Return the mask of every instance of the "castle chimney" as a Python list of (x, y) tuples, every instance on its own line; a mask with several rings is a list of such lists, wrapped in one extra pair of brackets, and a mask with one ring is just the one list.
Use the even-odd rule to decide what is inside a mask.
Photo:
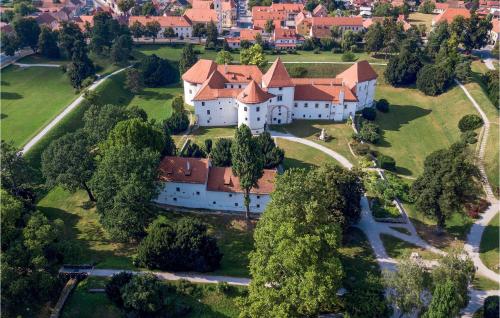
[(190, 176), (192, 171), (191, 168), (191, 164), (190, 166), (189, 158), (186, 162), (186, 167), (185, 176)]

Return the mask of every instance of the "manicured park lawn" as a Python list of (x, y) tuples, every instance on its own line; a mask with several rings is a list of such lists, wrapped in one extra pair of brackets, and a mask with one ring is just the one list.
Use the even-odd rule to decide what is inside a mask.
[(418, 25), (422, 24), (426, 26), (427, 33), (428, 32), (430, 32), (432, 25), (432, 20), (435, 15), (433, 14), (425, 14), (417, 12), (413, 12), (412, 14), (411, 12), (407, 21), (412, 25)]
[[(135, 253), (135, 244), (114, 243), (104, 230), (99, 222), (99, 216), (94, 208), (86, 209), (85, 205), (88, 199), (85, 192), (79, 191), (73, 194), (59, 188), (53, 188), (38, 204), (38, 209), (52, 219), (58, 218), (63, 220), (65, 225), (64, 238), (75, 244), (75, 251), (66, 259), (65, 263), (87, 264), (92, 263), (101, 268), (135, 269), (132, 263), (132, 257)], [(161, 214), (174, 222), (181, 217), (186, 216), (197, 218), (208, 225), (209, 231), (217, 237), (220, 248), (224, 255), (220, 269), (216, 273), (223, 275), (248, 277), (248, 254), (253, 247), (252, 232), (245, 228), (246, 223), (241, 217), (235, 216), (221, 215), (177, 213), (160, 210)]]
[(192, 141), (196, 143), (200, 146), (204, 145), (205, 140), (211, 139), (214, 144), (217, 138), (233, 138), (235, 133), (236, 126), (221, 126), (219, 127), (199, 127), (192, 131), (189, 137)]
[(475, 110), (459, 87), (454, 87), (447, 92), (437, 97), (426, 96), (414, 88), (396, 88), (385, 84), (377, 85), (376, 94), (376, 99), (386, 98), (390, 104), (390, 109), (388, 113), (377, 113), (376, 123), (383, 129), (383, 138), (374, 148), (384, 154), (394, 158), (397, 166), (397, 172), (404, 175), (418, 176), (423, 170), (423, 163), (427, 155), (439, 149), (446, 148), (454, 142), (458, 141), (460, 137), (460, 132), (457, 125), (461, 117), (466, 114), (474, 114)]
[(411, 253), (415, 252), (419, 254), (423, 259), (427, 260), (431, 260), (439, 258), (439, 255), (433, 253), (391, 235), (381, 234), (380, 237), (383, 243), (387, 253), (389, 257), (396, 259), (402, 259), (410, 257)]
[[(68, 300), (63, 310), (62, 317), (81, 318), (101, 317), (114, 318), (123, 317), (124, 313), (109, 300), (105, 293), (90, 293), (87, 289), (104, 288), (108, 279), (102, 278), (91, 277), (81, 281)], [(235, 301), (236, 297), (241, 296), (246, 288), (233, 285), (227, 293), (217, 292), (215, 284), (195, 284), (196, 294), (190, 295), (180, 294), (181, 300), (191, 307), (191, 311), (183, 317), (238, 317), (239, 311)], [(177, 282), (164, 282), (166, 284), (177, 286)]]
[(283, 164), (285, 170), (292, 168), (303, 168), (310, 169), (328, 163), (335, 164), (339, 164), (334, 159), (320, 151), (316, 149), (306, 145), (280, 138), (276, 138), (277, 145), (285, 151), (285, 158)]
[[(290, 124), (279, 126), (273, 126), (273, 129), (288, 132), (298, 137), (305, 138), (329, 148), (339, 153), (349, 160), (353, 164), (357, 161), (349, 150), (348, 144), (353, 133), (352, 127), (346, 122), (335, 122), (324, 120), (295, 120)], [(322, 129), (325, 129), (326, 134), (333, 137), (333, 139), (327, 142), (320, 140), (315, 136), (320, 134)]]
[(500, 229), (499, 230), (500, 222), (500, 214), (497, 214), (490, 223), (485, 229), (482, 238), (480, 246), (480, 257), (484, 264), (489, 268), (494, 271), (498, 273), (500, 272), (500, 263), (499, 265), (500, 257), (499, 243)]
[(1, 129), (2, 139), (9, 141), (12, 140), (16, 146), (21, 147), (26, 143), (68, 105), (76, 98), (75, 90), (71, 87), (66, 76), (60, 69), (56, 68), (35, 67), (23, 68), (15, 66), (9, 66), (1, 71), (1, 83), (2, 87), (1, 98), (2, 109), (1, 110)]

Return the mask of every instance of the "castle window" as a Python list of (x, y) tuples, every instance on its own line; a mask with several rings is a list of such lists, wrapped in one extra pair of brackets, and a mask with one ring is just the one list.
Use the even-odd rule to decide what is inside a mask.
[(318, 108), (319, 106), (319, 104), (317, 102), (315, 105), (315, 108)]
[(189, 90), (189, 94), (192, 94), (192, 90)]
[(237, 85), (239, 86), (237, 87), (241, 89), (243, 87), (241, 85)]
[(282, 87), (279, 87), (279, 91), (283, 90), (282, 89)]
[(304, 107), (307, 108), (308, 107), (308, 103), (304, 103)]
[(200, 192), (198, 191), (196, 191), (196, 195), (200, 195)]
[(329, 108), (329, 104), (327, 104), (329, 103), (325, 104), (325, 108)]
[(347, 109), (347, 105), (344, 105), (344, 109)]
[(278, 101), (282, 101), (283, 98), (282, 95), (278, 95), (277, 98)]
[(244, 107), (244, 111), (246, 112), (247, 111), (247, 107)]
[(230, 192), (229, 197), (232, 197), (232, 194)]
[(174, 196), (173, 201), (177, 201), (177, 197), (176, 199)]
[(216, 201), (213, 201), (213, 205), (216, 205)]
[(256, 207), (259, 208), (260, 208), (260, 204), (257, 204)]
[(202, 102), (202, 106), (205, 106), (205, 102)]
[(179, 192), (180, 192), (180, 188), (178, 187), (176, 187), (176, 191)]
[(259, 112), (260, 111), (260, 107), (256, 107), (256, 111)]
[(298, 103), (294, 103), (294, 107), (298, 107)]
[(257, 117), (257, 121), (260, 121), (260, 117)]
[(238, 207), (238, 203), (234, 203), (235, 207)]
[(320, 115), (319, 113), (318, 118), (321, 118), (321, 114)]
[(260, 195), (257, 195), (257, 199), (260, 199)]

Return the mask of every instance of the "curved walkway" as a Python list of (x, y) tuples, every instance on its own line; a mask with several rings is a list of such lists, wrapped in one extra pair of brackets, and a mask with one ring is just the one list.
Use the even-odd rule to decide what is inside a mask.
[(35, 64), (17, 63), (13, 63), (13, 64), (22, 68), (33, 67), (47, 67), (58, 68), (62, 65), (58, 64), (42, 64), (44, 63)]
[[(37, 143), (56, 125), (67, 115), (75, 108), (84, 100), (83, 93), (70, 104), (58, 115), (46, 126), (25, 145), (21, 151), (22, 154), (25, 154), (27, 152)], [(88, 90), (94, 90), (100, 85), (108, 78), (117, 74), (128, 68), (129, 67), (125, 67), (95, 81), (92, 85), (88, 87)]]

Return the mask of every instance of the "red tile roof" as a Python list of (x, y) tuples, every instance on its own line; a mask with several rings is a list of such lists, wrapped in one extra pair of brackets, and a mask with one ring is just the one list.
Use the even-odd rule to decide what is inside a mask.
[(363, 27), (363, 21), (362, 17), (311, 17), (311, 31), (313, 36), (321, 38), (322, 37), (330, 37), (332, 32), (330, 31), (332, 26), (349, 27)]
[(500, 33), (500, 20), (496, 19), (493, 19), (492, 22), (492, 26), (493, 24), (492, 30), (493, 32)]
[(195, 9), (211, 9), (213, 6), (213, 1), (199, 0), (194, 0), (192, 3), (192, 8)]
[(291, 78), (292, 82), (296, 85), (303, 84), (307, 84), (326, 85), (342, 85), (342, 79), (340, 78)]
[(295, 86), (294, 99), (304, 101), (320, 101), (339, 102), (340, 98), (340, 93), (343, 92), (344, 94), (344, 100), (353, 102), (358, 101), (356, 97), (350, 89), (346, 87), (338, 85), (320, 85), (304, 84), (300, 84)]
[(247, 83), (253, 79), (258, 82), (261, 82), (262, 77), (262, 73), (259, 68), (255, 65), (217, 65), (217, 69), (225, 78), (227, 82), (234, 83)]
[(204, 82), (217, 67), (217, 64), (212, 61), (213, 60), (200, 59), (187, 71), (182, 75), (182, 79), (188, 82), (196, 84), (200, 84)]
[(304, 5), (301, 3), (272, 3), (271, 7), (270, 5), (271, 10), (276, 11), (295, 12), (300, 12), (304, 10)]
[(450, 23), (453, 21), (455, 17), (459, 16), (463, 16), (465, 18), (470, 18), (471, 15), (469, 10), (464, 8), (449, 8), (445, 10), (445, 11), (434, 17), (433, 16), (433, 21), (434, 23), (438, 23), (444, 21), (448, 21), (446, 22)]
[(275, 96), (265, 91), (264, 91), (253, 79), (237, 97), (240, 102), (247, 104), (260, 104)]
[(378, 75), (367, 61), (361, 61), (357, 62), (346, 70), (335, 77), (340, 78), (352, 89), (357, 84), (355, 83), (363, 82), (376, 79)]
[(167, 156), (162, 159), (159, 166), (159, 180), (165, 182), (175, 182), (188, 183), (203, 184), (207, 183), (208, 175), (208, 159), (190, 158)]
[(144, 25), (145, 25), (149, 22), (155, 21), (159, 22), (159, 23), (162, 28), (171, 27), (187, 27), (191, 26), (190, 21), (183, 16), (131, 16), (129, 19), (129, 26), (133, 25), (136, 21)]
[(184, 14), (188, 19), (194, 23), (208, 23), (212, 21), (216, 23), (218, 22), (217, 15), (216, 11), (212, 9), (196, 9), (190, 8), (192, 9), (187, 9)]
[(241, 29), (240, 34), (240, 40), (253, 41), (255, 41), (255, 36), (262, 33), (261, 30), (247, 29)]
[(297, 35), (295, 31), (295, 29), (286, 29), (279, 27), (281, 28), (275, 28), (273, 35), (274, 40), (288, 39), (292, 39), (296, 40), (297, 39)]
[(274, 62), (267, 72), (262, 76), (262, 81), (265, 87), (289, 87), (293, 86), (293, 82), (292, 82), (288, 73), (284, 65), (279, 57), (274, 61)]
[[(232, 172), (232, 168), (228, 167), (211, 167), (209, 174), (207, 188), (208, 191), (231, 192), (236, 193), (243, 193), (243, 190), (240, 185), (239, 180)], [(251, 189), (250, 193), (257, 194), (270, 194), (274, 190), (275, 180), (277, 175), (276, 170), (265, 169), (261, 178), (259, 179), (257, 187)]]

